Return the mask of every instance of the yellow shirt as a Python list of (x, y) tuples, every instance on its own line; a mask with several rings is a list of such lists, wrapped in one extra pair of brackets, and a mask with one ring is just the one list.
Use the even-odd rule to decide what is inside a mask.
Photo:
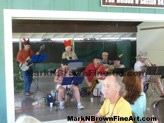
[(114, 116), (117, 116), (117, 119), (116, 119), (112, 121), (106, 121), (106, 123), (133, 123), (133, 121), (132, 120), (128, 121), (119, 121), (120, 119), (118, 118), (123, 117), (125, 118), (125, 117), (129, 118), (127, 119), (132, 118), (132, 111), (130, 105), (125, 99), (121, 97), (116, 103), (111, 104), (109, 100), (110, 99), (105, 99), (105, 100), (99, 112), (101, 116), (109, 118), (108, 117), (114, 118)]

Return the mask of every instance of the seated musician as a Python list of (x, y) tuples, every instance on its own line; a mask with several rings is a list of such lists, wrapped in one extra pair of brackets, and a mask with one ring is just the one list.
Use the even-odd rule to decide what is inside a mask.
[(112, 65), (111, 66), (112, 62), (113, 61), (109, 60), (109, 56), (108, 52), (102, 52), (102, 59), (100, 61), (100, 65), (101, 63), (104, 67), (106, 72), (109, 73), (113, 70), (113, 66)]
[(96, 72), (96, 78), (98, 82), (93, 90), (93, 95), (96, 96), (100, 96), (104, 94), (103, 91), (103, 83), (106, 76), (106, 74), (105, 69), (103, 65), (101, 65)]
[[(134, 71), (138, 71), (145, 72), (145, 66), (150, 66), (150, 62), (148, 62), (147, 57), (147, 52), (143, 51), (139, 51), (137, 58), (137, 60), (135, 64), (134, 65)], [(142, 78), (142, 82), (146, 81), (155, 81), (157, 83), (157, 87), (158, 87), (161, 94), (160, 97), (164, 97), (164, 92), (163, 87), (161, 83), (160, 78), (156, 78), (151, 76), (146, 76), (148, 77), (145, 76)], [(144, 91), (146, 92), (148, 88), (148, 86)], [(147, 80), (146, 79), (147, 77)]]
[(59, 106), (60, 109), (63, 109), (64, 107), (64, 102), (63, 97), (64, 99), (64, 94), (66, 87), (70, 88), (73, 92), (74, 97), (75, 96), (77, 103), (77, 107), (78, 109), (82, 109), (85, 107), (81, 104), (80, 99), (80, 95), (79, 90), (77, 86), (78, 85), (69, 85), (65, 86), (67, 85), (62, 86), (61, 84), (64, 77), (67, 76), (67, 77), (69, 76), (73, 76), (72, 71), (68, 68), (67, 64), (67, 60), (65, 59), (63, 59), (61, 63), (61, 67), (60, 68), (56, 70), (54, 78), (54, 82), (57, 82), (58, 95), (60, 103)]
[(63, 52), (62, 57), (62, 59), (73, 60), (79, 59), (78, 58), (75, 52), (72, 51), (72, 41), (70, 40), (65, 40), (64, 43), (65, 48), (65, 52)]
[(113, 58), (113, 66), (114, 70), (116, 68), (125, 68), (125, 65), (121, 64), (120, 57), (117, 56)]
[(113, 61), (109, 60), (109, 56), (108, 52), (102, 52), (102, 58), (100, 62), (102, 64), (106, 64), (110, 65), (112, 62)]
[[(110, 117), (114, 118), (114, 116), (118, 117), (116, 118), (114, 122), (113, 120), (112, 123), (133, 123), (133, 121), (122, 121), (118, 119), (117, 118), (122, 117), (128, 117), (126, 118), (132, 117), (132, 111), (129, 102), (128, 102), (123, 98), (125, 94), (126, 93), (124, 84), (122, 82), (122, 78), (118, 76), (111, 75), (106, 77), (103, 84), (104, 84), (104, 96), (105, 100), (98, 113), (97, 113), (91, 116), (100, 117)], [(90, 121), (81, 121), (81, 123), (87, 123)], [(107, 123), (111, 123), (111, 119), (109, 122), (109, 120), (105, 122)], [(93, 121), (91, 122), (93, 123)]]
[[(91, 63), (88, 65), (87, 66), (84, 72), (84, 76), (87, 84), (89, 88), (92, 84), (93, 79), (94, 80), (96, 76), (95, 77), (96, 72), (99, 68), (99, 67), (103, 65), (100, 65), (100, 59), (96, 58), (94, 58), (92, 63)], [(107, 74), (106, 73), (105, 69), (101, 69), (101, 73), (103, 74)]]

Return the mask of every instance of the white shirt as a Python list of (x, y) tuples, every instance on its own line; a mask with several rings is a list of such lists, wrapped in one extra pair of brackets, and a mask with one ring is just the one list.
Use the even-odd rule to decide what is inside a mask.
[(143, 63), (139, 61), (137, 61), (134, 65), (134, 71), (142, 71), (142, 67), (145, 66), (145, 63)]

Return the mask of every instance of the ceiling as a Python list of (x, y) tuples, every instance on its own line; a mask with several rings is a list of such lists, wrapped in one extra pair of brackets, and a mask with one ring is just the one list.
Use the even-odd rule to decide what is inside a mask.
[(119, 22), (99, 21), (77, 21), (49, 20), (13, 20), (12, 23), (13, 39), (18, 40), (21, 38), (26, 37), (36, 40), (37, 39), (39, 40), (44, 39), (59, 40), (68, 39), (68, 38), (80, 40), (82, 39), (86, 39), (90, 40), (91, 39), (95, 40), (112, 39), (121, 39), (132, 38), (130, 39), (136, 38), (137, 26), (137, 25), (141, 23), (142, 22)]

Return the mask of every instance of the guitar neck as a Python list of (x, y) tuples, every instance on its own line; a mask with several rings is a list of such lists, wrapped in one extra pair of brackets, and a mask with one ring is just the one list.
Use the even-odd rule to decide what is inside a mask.
[(40, 55), (41, 49), (38, 51), (37, 51)]
[(40, 52), (45, 48), (44, 44), (43, 46), (41, 46), (38, 52), (40, 55)]

